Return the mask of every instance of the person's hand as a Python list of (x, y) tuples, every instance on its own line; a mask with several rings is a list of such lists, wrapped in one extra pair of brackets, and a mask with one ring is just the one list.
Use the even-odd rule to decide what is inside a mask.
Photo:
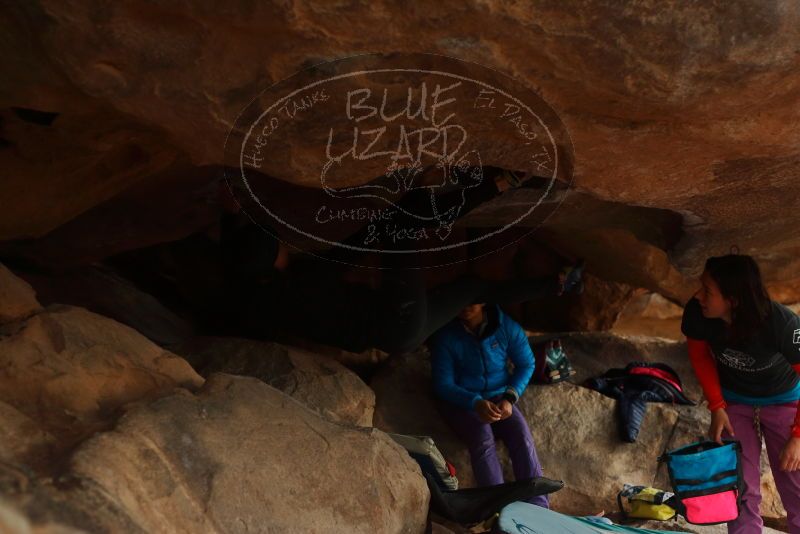
[(727, 431), (732, 436), (734, 436), (734, 432), (725, 408), (720, 408), (713, 411), (711, 417), (711, 423), (709, 429), (709, 438), (722, 445), (722, 435), (723, 431)]
[(499, 420), (500, 420), (502, 414), (497, 405), (487, 400), (483, 399), (475, 402), (475, 409), (482, 422), (490, 424)]
[(783, 471), (790, 472), (800, 470), (800, 437), (796, 437), (792, 436), (781, 451), (779, 467)]
[(503, 399), (497, 405), (497, 406), (501, 413), (500, 420), (504, 420), (512, 415), (513, 406), (509, 400)]

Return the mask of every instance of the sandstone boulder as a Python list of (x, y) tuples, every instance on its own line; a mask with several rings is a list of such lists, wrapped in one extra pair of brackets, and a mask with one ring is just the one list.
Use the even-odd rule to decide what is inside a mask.
[(204, 376), (217, 372), (255, 377), (293, 397), (332, 420), (363, 426), (372, 426), (375, 397), (371, 389), (354, 373), (332, 358), (276, 343), (237, 338), (210, 338), (202, 337), (188, 342), (175, 350), (181, 354)]
[(664, 319), (669, 319), (680, 318), (683, 313), (683, 308), (668, 300), (657, 293), (647, 293), (642, 296), (644, 305), (641, 311), (641, 316), (649, 318)]
[(519, 322), (527, 329), (534, 331), (604, 331), (612, 328), (633, 293), (633, 288), (625, 284), (606, 281), (589, 274), (584, 274), (585, 290), (581, 295), (567, 294), (560, 296), (545, 297), (521, 303), (521, 312), (518, 316)]
[(40, 427), (38, 423), (9, 404), (0, 401), (0, 461), (33, 464), (48, 456), (54, 443), (54, 437), (48, 432)]
[(82, 482), (74, 486), (95, 487), (129, 518), (137, 530), (149, 532), (359, 532), (416, 533), (424, 531), (428, 501), (427, 487), (415, 462), (387, 436), (376, 429), (358, 429), (327, 421), (292, 398), (256, 379), (216, 374), (194, 395), (184, 389), (151, 402), (132, 406), (111, 432), (100, 433), (80, 446), (70, 461), (70, 476)]
[(540, 460), (547, 475), (565, 481), (565, 488), (553, 496), (553, 505), (557, 510), (575, 514), (595, 512), (612, 508), (616, 495), (625, 483), (651, 485), (657, 466), (657, 458), (671, 434), (679, 416), (674, 409), (664, 404), (650, 404), (636, 443), (625, 443), (620, 440), (617, 428), (616, 401), (584, 388), (566, 383), (556, 385), (532, 387), (520, 401), (520, 406), (529, 422), (536, 444)]
[(0, 324), (6, 323), (15, 320), (24, 318), (42, 309), (36, 298), (36, 295), (33, 289), (29, 284), (17, 277), (8, 269), (4, 265), (0, 264)]
[(681, 306), (675, 304), (656, 293), (652, 293), (639, 289), (636, 296), (629, 302), (612, 328), (612, 332), (624, 335), (646, 335), (654, 337), (662, 337), (667, 339), (680, 340), (684, 338), (680, 328), (683, 310)]
[(70, 434), (87, 425), (97, 424), (123, 404), (146, 397), (161, 395), (178, 386), (198, 388), (204, 380), (183, 359), (162, 349), (131, 328), (81, 308), (55, 305), (33, 316), (0, 336), (0, 398), (49, 429)]

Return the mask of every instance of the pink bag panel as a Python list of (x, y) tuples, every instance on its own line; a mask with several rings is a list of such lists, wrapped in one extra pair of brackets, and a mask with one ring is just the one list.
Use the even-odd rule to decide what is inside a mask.
[(735, 489), (723, 492), (707, 495), (685, 498), (681, 498), (682, 503), (685, 508), (685, 517), (688, 522), (695, 524), (706, 524), (727, 522), (738, 518), (738, 510), (737, 501), (738, 493)]

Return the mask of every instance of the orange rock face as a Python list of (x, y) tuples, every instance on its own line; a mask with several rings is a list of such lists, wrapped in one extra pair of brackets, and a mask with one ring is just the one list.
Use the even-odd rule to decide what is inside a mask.
[[(489, 67), (542, 97), (562, 119), (574, 148), (573, 189), (537, 238), (573, 255), (584, 255), (602, 279), (657, 291), (679, 302), (688, 294), (706, 256), (726, 253), (733, 244), (760, 260), (767, 279), (789, 298), (797, 298), (799, 193), (795, 183), (800, 159), (800, 33), (800, 7), (788, 1), (715, 1), (682, 6), (628, 6), (596, 2), (532, 2), (522, 5), (491, 1), (467, 5), (450, 1), (417, 9), (379, 4), (370, 7), (228, 3), (224, 9), (179, 2), (163, 8), (136, 2), (107, 4), (42, 0), (3, 8), (0, 26), (9, 53), (2, 60), (0, 166), (6, 170), (0, 184), (0, 254), (48, 263), (96, 261), (114, 253), (186, 236), (214, 223), (205, 189), (225, 162), (224, 143), (240, 111), (264, 90), (314, 64), (366, 52), (432, 52)], [(315, 131), (308, 145), (294, 139), (265, 170), (288, 183), (310, 186), (308, 160), (320, 147)], [(519, 152), (502, 149), (509, 141), (495, 130), (477, 131), (473, 140), (486, 156), (482, 162), (516, 170), (526, 164)], [(471, 227), (502, 226), (526, 198), (517, 190), (492, 201), (485, 211), (459, 223)], [(376, 175), (366, 164), (346, 177), (348, 184), (364, 184)]]

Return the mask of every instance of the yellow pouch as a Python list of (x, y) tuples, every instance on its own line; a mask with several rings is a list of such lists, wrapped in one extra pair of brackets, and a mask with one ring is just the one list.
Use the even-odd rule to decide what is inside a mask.
[[(676, 510), (664, 503), (674, 495), (652, 487), (638, 486), (631, 486), (626, 484), (618, 495), (618, 503), (620, 511), (628, 518), (647, 519), (665, 521), (673, 518), (676, 514)], [(622, 501), (623, 498), (627, 498), (630, 506), (630, 510), (625, 510)]]

